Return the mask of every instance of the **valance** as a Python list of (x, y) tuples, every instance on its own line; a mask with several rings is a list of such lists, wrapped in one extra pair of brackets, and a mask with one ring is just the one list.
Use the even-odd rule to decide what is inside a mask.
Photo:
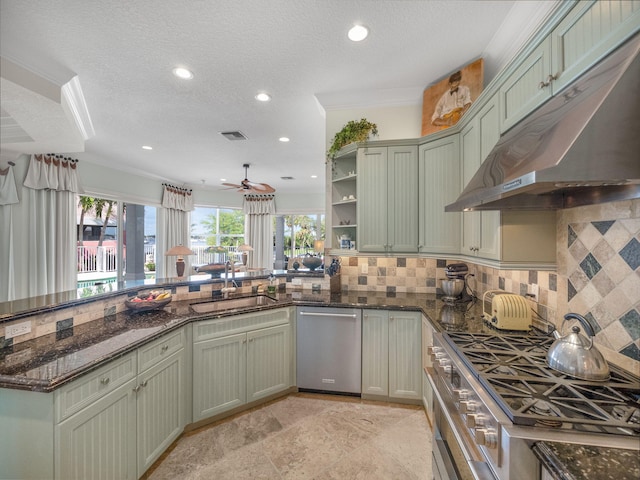
[(173, 186), (168, 184), (163, 184), (163, 192), (162, 207), (185, 211), (190, 211), (194, 210), (194, 205), (193, 201), (192, 190)]
[(244, 195), (243, 210), (245, 214), (254, 215), (275, 215), (276, 210), (275, 205), (275, 199), (274, 195), (268, 195), (253, 194), (249, 195)]
[(9, 166), (4, 170), (0, 168), (0, 205), (6, 205), (19, 203), (19, 200), (16, 187), (15, 180), (12, 168), (15, 164), (13, 162), (9, 162)]
[(77, 173), (77, 164), (78, 160), (53, 154), (35, 154), (31, 156), (30, 163), (23, 186), (37, 190), (46, 189), (60, 191), (69, 191), (75, 193), (85, 193), (79, 184)]

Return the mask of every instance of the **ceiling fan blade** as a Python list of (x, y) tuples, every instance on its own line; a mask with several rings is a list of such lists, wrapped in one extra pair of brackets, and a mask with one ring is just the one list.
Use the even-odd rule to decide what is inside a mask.
[(224, 183), (221, 184), (223, 185), (232, 188), (243, 188), (243, 186), (238, 184)]
[(269, 185), (265, 183), (251, 183), (252, 191), (253, 189), (256, 193), (260, 193), (264, 194), (268, 193), (272, 193), (276, 191), (274, 188)]

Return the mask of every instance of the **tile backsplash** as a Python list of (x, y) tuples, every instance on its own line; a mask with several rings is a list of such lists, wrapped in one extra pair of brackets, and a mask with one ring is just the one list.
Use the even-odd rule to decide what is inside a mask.
[[(528, 297), (530, 305), (539, 316), (559, 327), (565, 313), (572, 312), (583, 314), (592, 324), (596, 332), (595, 343), (608, 361), (636, 374), (640, 374), (640, 200), (632, 200), (561, 210), (557, 219), (557, 271), (531, 270), (502, 270), (466, 261), (473, 276), (469, 281), (470, 287), (480, 299), (486, 290), (499, 289), (522, 295), (527, 294), (534, 283), (540, 287), (536, 301)], [(461, 260), (408, 257), (358, 257), (341, 257), (342, 289), (386, 292), (439, 293), (441, 280), (446, 278), (443, 267)]]

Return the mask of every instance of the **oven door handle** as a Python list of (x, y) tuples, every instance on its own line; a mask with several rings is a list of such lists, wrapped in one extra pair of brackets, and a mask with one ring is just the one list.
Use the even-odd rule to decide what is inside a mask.
[[(471, 451), (464, 437), (460, 434), (456, 428), (450, 428), (463, 454), (465, 459), (476, 479), (481, 480), (495, 480), (493, 473), (483, 457), (479, 454), (474, 455), (474, 451)], [(430, 382), (433, 393), (436, 398), (434, 400), (438, 402), (441, 406), (440, 410), (445, 417), (446, 422), (451, 426), (455, 426), (456, 424), (449, 411), (450, 406), (443, 398), (437, 388), (435, 380), (427, 373), (428, 382)]]

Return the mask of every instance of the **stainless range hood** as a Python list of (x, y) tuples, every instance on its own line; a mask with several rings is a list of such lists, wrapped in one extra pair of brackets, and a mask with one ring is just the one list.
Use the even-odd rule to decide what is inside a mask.
[(445, 211), (450, 212), (470, 210), (531, 210), (558, 209), (623, 199), (640, 198), (640, 37), (631, 40), (551, 99), (528, 117), (502, 136), (455, 203), (446, 206)]

